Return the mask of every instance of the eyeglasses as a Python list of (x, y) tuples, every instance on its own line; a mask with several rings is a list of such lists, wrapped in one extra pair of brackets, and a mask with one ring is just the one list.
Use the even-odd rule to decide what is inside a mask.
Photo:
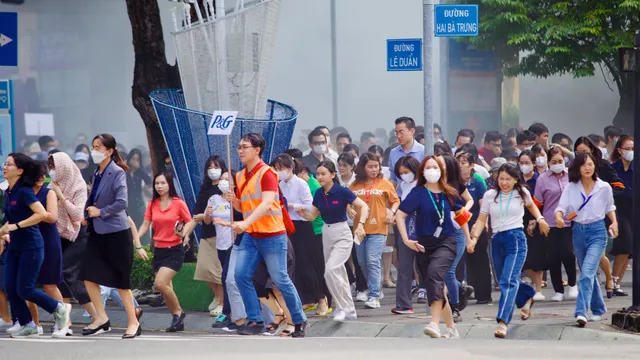
[(16, 164), (14, 163), (5, 162), (4, 164), (3, 162), (3, 167), (7, 167), (16, 166)]
[(501, 143), (492, 143), (494, 142), (490, 143), (493, 147), (501, 148), (502, 147)]
[(247, 146), (249, 145), (245, 146), (239, 145), (237, 148), (238, 151), (242, 151), (247, 150), (253, 148), (255, 148), (255, 146)]

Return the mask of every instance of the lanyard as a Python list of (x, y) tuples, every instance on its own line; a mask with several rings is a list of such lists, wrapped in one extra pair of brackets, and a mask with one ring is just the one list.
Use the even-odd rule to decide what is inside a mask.
[(369, 205), (371, 193), (374, 188), (375, 184), (375, 179), (373, 180), (368, 193), (367, 194), (366, 189), (363, 188), (364, 191), (365, 189), (365, 202), (368, 206)]
[(501, 227), (504, 223), (504, 218), (506, 217), (509, 210), (510, 203), (513, 196), (513, 192), (517, 190), (513, 189), (510, 194), (505, 211), (503, 212), (502, 201), (503, 197), (503, 193), (501, 191), (500, 196), (500, 204), (499, 223)]
[(588, 197), (588, 198), (583, 194), (581, 192), (581, 194), (583, 201), (582, 205), (579, 208), (577, 212), (581, 211), (587, 204), (591, 199), (593, 196), (593, 194)]
[(439, 220), (439, 224), (442, 225), (444, 217), (444, 194), (440, 194), (442, 195), (441, 203), (442, 211), (440, 211), (434, 198), (430, 190), (428, 188), (427, 191), (430, 197), (438, 216)]

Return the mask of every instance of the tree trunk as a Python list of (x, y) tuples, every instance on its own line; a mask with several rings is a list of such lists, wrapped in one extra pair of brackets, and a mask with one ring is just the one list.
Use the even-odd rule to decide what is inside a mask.
[(148, 95), (156, 89), (181, 88), (181, 82), (177, 65), (170, 65), (166, 62), (165, 51), (165, 46), (159, 9), (158, 0), (126, 0), (128, 14), (131, 22), (135, 60), (133, 85), (132, 90), (132, 100), (134, 108), (139, 112), (147, 130), (147, 138), (151, 156), (154, 174), (160, 171), (164, 168), (164, 160), (163, 156), (167, 151), (158, 120)]
[(623, 129), (626, 133), (633, 134), (634, 128), (634, 78), (633, 74), (624, 74), (621, 78), (622, 84), (622, 88), (620, 92), (619, 108), (613, 120), (613, 124)]

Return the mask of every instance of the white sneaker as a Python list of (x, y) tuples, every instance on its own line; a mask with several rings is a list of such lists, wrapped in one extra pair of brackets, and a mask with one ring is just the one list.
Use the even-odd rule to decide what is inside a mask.
[(439, 325), (433, 322), (430, 322), (430, 323), (426, 325), (423, 331), (423, 333), (431, 338), (439, 339), (441, 336)]
[(585, 327), (588, 321), (587, 318), (581, 315), (577, 316), (576, 317), (576, 321), (579, 327)]
[(589, 318), (588, 320), (591, 321), (595, 322), (598, 321), (602, 321), (602, 316), (600, 315), (596, 315), (592, 314)]
[(380, 300), (384, 299), (384, 294), (382, 290), (382, 288), (379, 293), (379, 298)]
[(542, 293), (538, 292), (534, 295), (533, 300), (538, 301), (544, 301), (546, 298)]
[(569, 286), (568, 296), (566, 297), (570, 300), (573, 300), (577, 299), (579, 293), (577, 284), (574, 286)]
[(366, 291), (364, 292), (358, 292), (355, 300), (358, 302), (366, 302), (368, 299), (368, 295)]
[(39, 326), (36, 328), (37, 330), (38, 335), (43, 335), (44, 333), (43, 327), (41, 326)]
[(444, 333), (442, 336), (443, 339), (460, 339), (460, 335), (457, 329), (447, 328), (446, 328)]
[(334, 313), (333, 320), (338, 322), (342, 322), (344, 321), (346, 317), (346, 313), (342, 310), (340, 309), (335, 312)]
[(564, 294), (562, 293), (556, 293), (551, 299), (551, 301), (560, 302), (564, 300)]
[(380, 306), (379, 298), (377, 298), (371, 297), (364, 304), (365, 308), (373, 309), (377, 309), (381, 307)]
[(210, 315), (216, 317), (221, 314), (222, 314), (223, 308), (223, 306), (218, 305), (218, 306), (211, 310), (210, 311)]
[(16, 334), (21, 331), (22, 327), (19, 323), (19, 322), (16, 321), (11, 327), (6, 330), (6, 333), (9, 334)]
[(352, 312), (346, 315), (345, 320), (346, 321), (352, 321), (357, 320), (357, 315), (355, 311)]
[(67, 336), (72, 336), (73, 334), (73, 332), (68, 326), (60, 330), (56, 329), (54, 331), (52, 334), (52, 338), (64, 338)]
[(0, 320), (0, 329), (7, 329), (13, 326), (13, 323), (9, 322), (6, 322), (1, 319)]

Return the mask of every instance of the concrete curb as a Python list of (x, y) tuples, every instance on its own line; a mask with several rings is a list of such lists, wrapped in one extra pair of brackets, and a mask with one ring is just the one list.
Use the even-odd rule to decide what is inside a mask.
[[(508, 339), (516, 340), (571, 341), (640, 341), (640, 336), (632, 334), (613, 331), (611, 327), (601, 324), (595, 324), (590, 328), (578, 328), (572, 325), (566, 326), (535, 324), (512, 324), (509, 328)], [(311, 320), (307, 336), (313, 337), (404, 338), (424, 338), (423, 332), (424, 324), (390, 324), (356, 321), (338, 323), (330, 320), (320, 321)], [(457, 326), (462, 339), (474, 339), (493, 340), (494, 323), (488, 324), (468, 324), (462, 323)], [(185, 322), (186, 331), (196, 332), (219, 333), (211, 327), (215, 319), (204, 313), (188, 313)], [(146, 312), (141, 319), (143, 329), (150, 329), (163, 330), (170, 324), (171, 316), (167, 313)], [(127, 317), (125, 311), (108, 309), (112, 327), (126, 327)], [(90, 323), (90, 319), (83, 317), (84, 309), (72, 309), (71, 321), (77, 325)], [(53, 322), (53, 316), (41, 311), (41, 322)], [(602, 329), (594, 328), (599, 325)]]

